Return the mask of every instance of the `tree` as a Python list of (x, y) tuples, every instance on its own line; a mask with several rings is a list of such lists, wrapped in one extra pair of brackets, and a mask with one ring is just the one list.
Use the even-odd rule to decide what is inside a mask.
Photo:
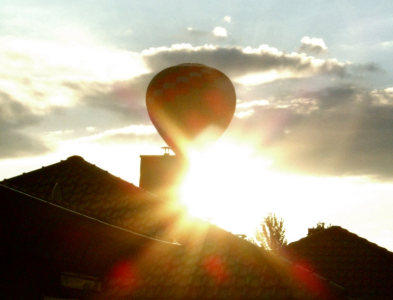
[(311, 228), (308, 228), (308, 236), (309, 236), (316, 233), (323, 231), (333, 226), (331, 224), (327, 225), (326, 226), (325, 222), (318, 222), (316, 226)]
[(266, 249), (275, 251), (279, 250), (284, 246), (288, 244), (285, 238), (285, 233), (284, 222), (282, 218), (277, 218), (275, 214), (269, 214), (264, 220), (261, 224), (259, 229), (257, 231), (256, 235), (256, 239), (259, 244)]

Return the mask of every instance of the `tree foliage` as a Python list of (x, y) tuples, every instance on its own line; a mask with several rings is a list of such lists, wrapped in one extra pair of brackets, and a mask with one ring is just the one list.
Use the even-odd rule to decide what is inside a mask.
[(264, 220), (261, 224), (259, 229), (257, 231), (256, 235), (256, 239), (260, 246), (264, 247), (265, 249), (270, 250), (276, 251), (280, 249), (287, 244), (286, 238), (285, 237), (285, 233), (284, 222), (282, 218), (278, 218), (275, 214), (269, 214)]

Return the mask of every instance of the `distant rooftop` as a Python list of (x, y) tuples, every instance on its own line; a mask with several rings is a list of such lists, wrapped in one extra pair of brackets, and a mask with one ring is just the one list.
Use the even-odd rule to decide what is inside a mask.
[(287, 246), (288, 254), (292, 261), (299, 263), (346, 288), (350, 296), (381, 299), (393, 298), (393, 253), (385, 249), (338, 226), (333, 226), (324, 230), (314, 233)]

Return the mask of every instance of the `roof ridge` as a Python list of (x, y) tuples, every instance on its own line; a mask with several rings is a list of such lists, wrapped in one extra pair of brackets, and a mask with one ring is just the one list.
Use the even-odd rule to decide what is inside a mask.
[(354, 233), (340, 226), (336, 225), (329, 227), (325, 229), (306, 236), (298, 240), (291, 243), (286, 247), (288, 247), (299, 244), (300, 243), (306, 242), (310, 242), (312, 240), (310, 239), (315, 239), (322, 236), (327, 234), (328, 233), (339, 233), (344, 234), (361, 242), (369, 245), (379, 249), (379, 250), (384, 251), (388, 254), (393, 255), (393, 252), (392, 252), (385, 248), (373, 242), (369, 241), (369, 240)]
[(129, 185), (134, 188), (140, 188), (135, 185), (134, 184), (114, 175), (106, 170), (105, 170), (86, 160), (81, 156), (77, 155), (72, 155), (65, 159), (49, 165), (43, 166), (42, 167), (28, 172), (24, 172), (21, 174), (11, 177), (3, 179), (0, 183), (7, 183), (7, 181), (11, 181), (18, 178), (21, 178), (22, 176), (31, 175), (41, 172), (44, 169), (50, 168), (58, 166), (61, 166), (68, 163), (75, 164), (82, 164), (93, 168), (97, 171), (102, 172), (100, 173), (105, 173), (111, 177), (108, 178), (115, 179), (121, 182), (121, 183)]

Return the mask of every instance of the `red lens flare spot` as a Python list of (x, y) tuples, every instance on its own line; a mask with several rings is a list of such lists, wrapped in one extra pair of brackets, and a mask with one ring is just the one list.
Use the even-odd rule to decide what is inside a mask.
[(128, 294), (135, 290), (137, 287), (138, 283), (137, 270), (135, 266), (132, 262), (128, 261), (123, 261), (116, 264), (112, 269), (109, 274), (108, 283), (109, 289), (118, 293), (121, 295)]
[(300, 264), (294, 264), (292, 267), (292, 274), (293, 278), (304, 286), (307, 290), (315, 295), (322, 296), (320, 297), (327, 296), (327, 291), (322, 281), (308, 268)]
[(229, 276), (228, 272), (223, 261), (222, 260), (219, 256), (214, 255), (208, 257), (204, 259), (203, 263), (203, 267), (206, 272), (215, 280), (216, 284), (221, 284), (226, 281), (228, 280)]

